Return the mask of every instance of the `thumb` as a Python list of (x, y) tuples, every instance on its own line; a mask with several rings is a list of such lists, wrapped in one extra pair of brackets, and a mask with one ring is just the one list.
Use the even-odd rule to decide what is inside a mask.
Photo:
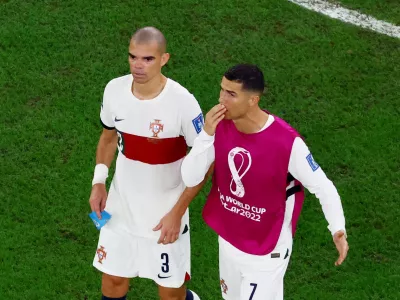
[(153, 227), (153, 231), (157, 231), (161, 229), (162, 227), (162, 225), (161, 220), (158, 225), (154, 228)]
[(335, 263), (336, 266), (338, 266), (342, 264), (344, 260), (344, 258), (342, 254), (340, 254), (340, 255), (336, 262)]

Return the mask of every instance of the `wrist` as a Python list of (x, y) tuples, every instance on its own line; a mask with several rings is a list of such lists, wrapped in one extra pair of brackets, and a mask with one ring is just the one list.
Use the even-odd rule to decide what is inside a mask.
[(203, 128), (203, 131), (209, 136), (213, 136), (215, 133), (215, 128), (214, 130), (208, 126), (206, 124)]
[(172, 209), (171, 211), (172, 213), (178, 215), (181, 219), (185, 213), (187, 209), (187, 206), (185, 204), (177, 203)]
[(94, 174), (92, 182), (92, 186), (96, 184), (105, 184), (108, 176), (108, 171), (109, 171), (108, 167), (104, 164), (97, 164), (95, 167)]
[(344, 234), (344, 236), (347, 240), (347, 233), (345, 229), (338, 229), (340, 230), (336, 230), (333, 234), (332, 236), (334, 237), (341, 232), (345, 233)]

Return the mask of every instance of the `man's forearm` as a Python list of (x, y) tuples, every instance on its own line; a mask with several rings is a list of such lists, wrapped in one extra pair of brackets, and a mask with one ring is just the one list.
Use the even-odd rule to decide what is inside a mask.
[(204, 178), (202, 182), (197, 185), (193, 187), (186, 187), (186, 188), (181, 195), (178, 201), (173, 208), (173, 210), (179, 214), (182, 217), (192, 201), (201, 190), (207, 181), (209, 177), (212, 173), (214, 168), (214, 164), (212, 164), (209, 169)]
[(210, 165), (212, 164), (215, 158), (214, 140), (214, 136), (209, 136), (203, 131), (201, 131), (198, 137), (195, 139), (193, 147), (189, 153), (184, 159), (182, 163), (181, 170), (182, 178), (184, 182), (187, 187), (194, 187), (201, 183), (205, 177)]
[(117, 145), (117, 140), (118, 138), (115, 130), (111, 131), (111, 130), (107, 131), (103, 130), (103, 132), (100, 137), (99, 142), (97, 147), (96, 158), (96, 165), (94, 170), (94, 174), (92, 182), (92, 186), (96, 184), (105, 184), (107, 179), (108, 175), (109, 168), (114, 158)]
[(178, 201), (172, 209), (182, 217), (189, 206), (192, 201), (200, 191), (204, 185), (204, 181), (198, 185), (194, 187), (187, 187), (182, 194)]
[(116, 134), (114, 135), (116, 136), (108, 137), (104, 137), (104, 135), (101, 135), (97, 148), (96, 155), (96, 164), (103, 164), (107, 166), (109, 168), (114, 159), (117, 146), (117, 142), (118, 138)]

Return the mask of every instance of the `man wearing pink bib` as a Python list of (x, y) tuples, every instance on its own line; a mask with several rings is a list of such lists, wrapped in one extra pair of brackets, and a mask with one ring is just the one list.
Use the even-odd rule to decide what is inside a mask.
[(339, 253), (339, 257), (335, 264), (340, 265), (346, 257), (348, 249), (346, 237), (345, 222), (341, 201), (336, 188), (313, 158), (308, 148), (298, 133), (282, 119), (263, 110), (258, 105), (265, 86), (263, 73), (257, 66), (242, 64), (233, 67), (226, 72), (222, 80), (219, 103), (208, 112), (203, 129), (195, 140), (193, 148), (183, 161), (181, 170), (184, 183), (190, 188), (202, 182), (208, 173), (213, 172), (212, 187), (203, 211), (203, 219), (219, 236), (219, 259), (221, 291), (224, 299), (235, 300), (274, 300), (283, 299), (283, 280), (291, 255), (293, 238), (304, 199), (304, 186), (319, 199), (334, 242)]

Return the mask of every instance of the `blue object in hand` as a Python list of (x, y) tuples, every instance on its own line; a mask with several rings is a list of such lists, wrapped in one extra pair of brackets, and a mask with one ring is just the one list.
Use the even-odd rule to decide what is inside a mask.
[(98, 230), (99, 230), (110, 220), (111, 216), (108, 212), (104, 211), (101, 212), (101, 219), (98, 218), (95, 211), (94, 213), (94, 211), (90, 213), (89, 216), (92, 220)]

